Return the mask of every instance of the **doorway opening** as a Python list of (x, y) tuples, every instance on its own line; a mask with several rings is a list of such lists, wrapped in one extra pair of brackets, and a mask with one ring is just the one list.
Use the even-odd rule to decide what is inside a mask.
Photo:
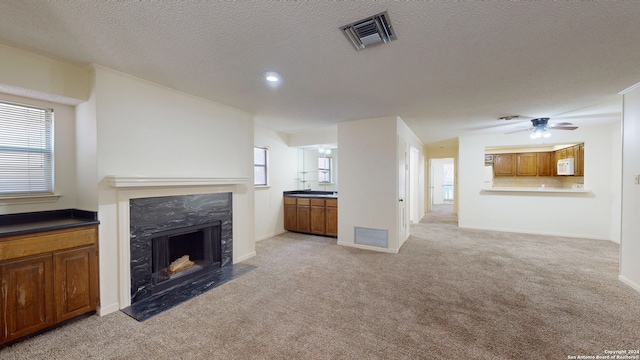
[(449, 213), (454, 213), (455, 181), (455, 177), (454, 158), (442, 158), (440, 159), (430, 159), (430, 212)]

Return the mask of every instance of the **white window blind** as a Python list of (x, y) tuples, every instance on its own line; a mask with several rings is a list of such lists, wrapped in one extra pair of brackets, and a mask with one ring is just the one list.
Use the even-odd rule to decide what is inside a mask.
[(53, 177), (53, 110), (12, 103), (0, 102), (0, 195), (19, 194), (53, 193), (54, 184)]

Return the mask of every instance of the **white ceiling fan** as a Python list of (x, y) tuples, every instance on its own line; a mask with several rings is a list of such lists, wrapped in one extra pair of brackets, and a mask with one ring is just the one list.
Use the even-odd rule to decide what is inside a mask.
[(562, 122), (553, 124), (548, 124), (549, 118), (536, 118), (531, 120), (532, 126), (528, 128), (507, 133), (508, 134), (527, 131), (532, 131), (530, 138), (534, 139), (543, 138), (548, 138), (551, 134), (548, 130), (574, 130), (578, 128), (571, 123), (566, 122)]

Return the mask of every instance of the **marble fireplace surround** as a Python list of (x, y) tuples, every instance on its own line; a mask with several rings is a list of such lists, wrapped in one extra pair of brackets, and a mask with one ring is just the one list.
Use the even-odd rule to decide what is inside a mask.
[[(130, 241), (130, 199), (203, 194), (228, 193), (237, 193), (250, 184), (250, 178), (195, 178), (120, 176), (108, 176), (106, 180), (110, 187), (115, 188), (117, 195), (118, 221), (118, 243), (119, 259), (118, 263), (119, 275), (119, 304), (121, 309), (131, 305), (131, 264)], [(232, 205), (234, 219), (236, 207)]]

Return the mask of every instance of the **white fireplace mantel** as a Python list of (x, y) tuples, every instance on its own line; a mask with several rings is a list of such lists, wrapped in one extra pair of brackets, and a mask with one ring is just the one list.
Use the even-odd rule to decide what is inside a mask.
[(116, 188), (127, 188), (150, 187), (196, 186), (229, 185), (249, 184), (251, 180), (249, 177), (227, 178), (212, 178), (190, 177), (161, 177), (139, 176), (120, 176), (113, 175), (105, 177), (109, 186)]

